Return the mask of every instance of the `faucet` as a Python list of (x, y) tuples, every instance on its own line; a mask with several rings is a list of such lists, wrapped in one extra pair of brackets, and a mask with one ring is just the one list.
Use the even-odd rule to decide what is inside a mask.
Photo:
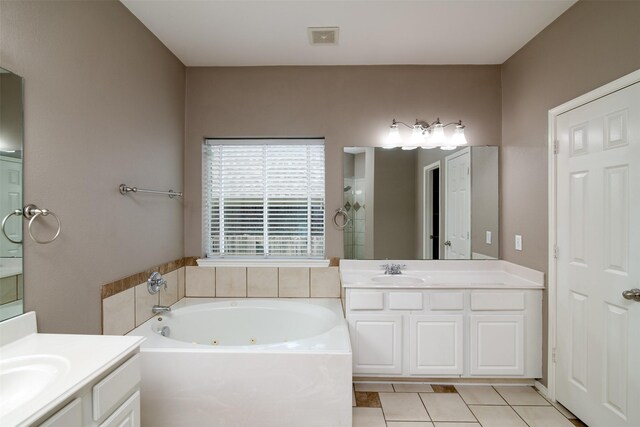
[(158, 305), (154, 305), (152, 308), (152, 312), (155, 314), (163, 313), (172, 311), (171, 310), (171, 307), (167, 306)]
[(401, 268), (406, 268), (406, 264), (396, 264), (392, 263), (390, 264), (388, 263), (381, 266), (384, 270), (384, 274), (387, 275), (397, 275), (402, 274)]

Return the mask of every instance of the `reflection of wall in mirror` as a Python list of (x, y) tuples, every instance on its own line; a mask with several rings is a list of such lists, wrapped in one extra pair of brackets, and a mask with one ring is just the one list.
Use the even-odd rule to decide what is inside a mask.
[[(471, 251), (473, 259), (499, 259), (499, 206), (498, 147), (473, 147), (471, 151), (472, 174), (471, 181), (472, 188), (471, 195)], [(491, 233), (491, 244), (486, 244), (486, 232)]]
[(416, 259), (413, 248), (415, 247), (417, 238), (416, 227), (416, 189), (414, 176), (416, 167), (415, 150), (409, 151), (397, 149), (380, 149), (376, 151), (374, 181), (375, 194), (374, 219), (374, 259)]

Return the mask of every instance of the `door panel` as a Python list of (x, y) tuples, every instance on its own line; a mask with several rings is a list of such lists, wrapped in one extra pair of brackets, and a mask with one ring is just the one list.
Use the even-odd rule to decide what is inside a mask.
[(556, 132), (559, 144), (557, 159), (557, 239), (559, 250), (557, 265), (557, 338), (556, 399), (590, 426), (627, 427), (640, 426), (640, 405), (631, 405), (640, 395), (640, 370), (637, 363), (640, 358), (640, 303), (624, 299), (621, 292), (640, 287), (640, 263), (632, 261), (640, 258), (640, 126), (640, 84), (635, 84), (560, 115), (556, 119)]
[(442, 375), (446, 374), (453, 375), (461, 375), (463, 371), (463, 315), (411, 315), (410, 320), (410, 373), (424, 375)]
[(471, 338), (470, 355), (470, 375), (524, 375), (524, 315), (508, 315), (502, 314), (500, 315), (470, 315), (470, 334)]
[(402, 316), (398, 315), (354, 315), (350, 316), (349, 325), (353, 339), (353, 373), (376, 373), (400, 374), (402, 370), (401, 355), (401, 341)]

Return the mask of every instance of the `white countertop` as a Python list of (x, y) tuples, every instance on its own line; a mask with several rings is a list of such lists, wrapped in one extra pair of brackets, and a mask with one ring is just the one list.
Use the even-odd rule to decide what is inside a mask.
[[(0, 347), (0, 366), (18, 358), (41, 356), (49, 356), (61, 361), (66, 367), (66, 371), (39, 393), (26, 402), (6, 413), (0, 412), (1, 426), (29, 425), (62, 403), (69, 397), (93, 380), (96, 375), (119, 363), (126, 356), (140, 346), (144, 338), (133, 336), (68, 335), (62, 334), (44, 334), (32, 333)], [(3, 387), (0, 382), (0, 392)]]
[[(450, 289), (454, 288), (477, 289), (544, 289), (544, 274), (527, 268), (503, 261), (405, 261), (341, 261), (340, 270), (342, 285), (345, 288), (411, 289)], [(386, 263), (393, 263), (405, 265), (400, 275), (385, 275), (380, 265)], [(419, 283), (411, 283), (412, 278)], [(384, 283), (375, 281), (384, 279)]]

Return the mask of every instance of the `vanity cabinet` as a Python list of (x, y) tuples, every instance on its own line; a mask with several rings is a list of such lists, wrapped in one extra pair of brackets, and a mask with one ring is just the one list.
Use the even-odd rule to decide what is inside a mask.
[(380, 289), (346, 288), (346, 315), (349, 326), (353, 349), (353, 373), (361, 376), (444, 377), (482, 377), (539, 378), (542, 373), (541, 359), (542, 355), (542, 289)]
[(35, 424), (41, 427), (137, 427), (141, 426), (140, 417), (140, 354), (135, 354), (125, 359), (118, 365), (107, 370), (95, 373), (94, 378), (71, 397), (64, 405), (53, 410), (39, 422)]

